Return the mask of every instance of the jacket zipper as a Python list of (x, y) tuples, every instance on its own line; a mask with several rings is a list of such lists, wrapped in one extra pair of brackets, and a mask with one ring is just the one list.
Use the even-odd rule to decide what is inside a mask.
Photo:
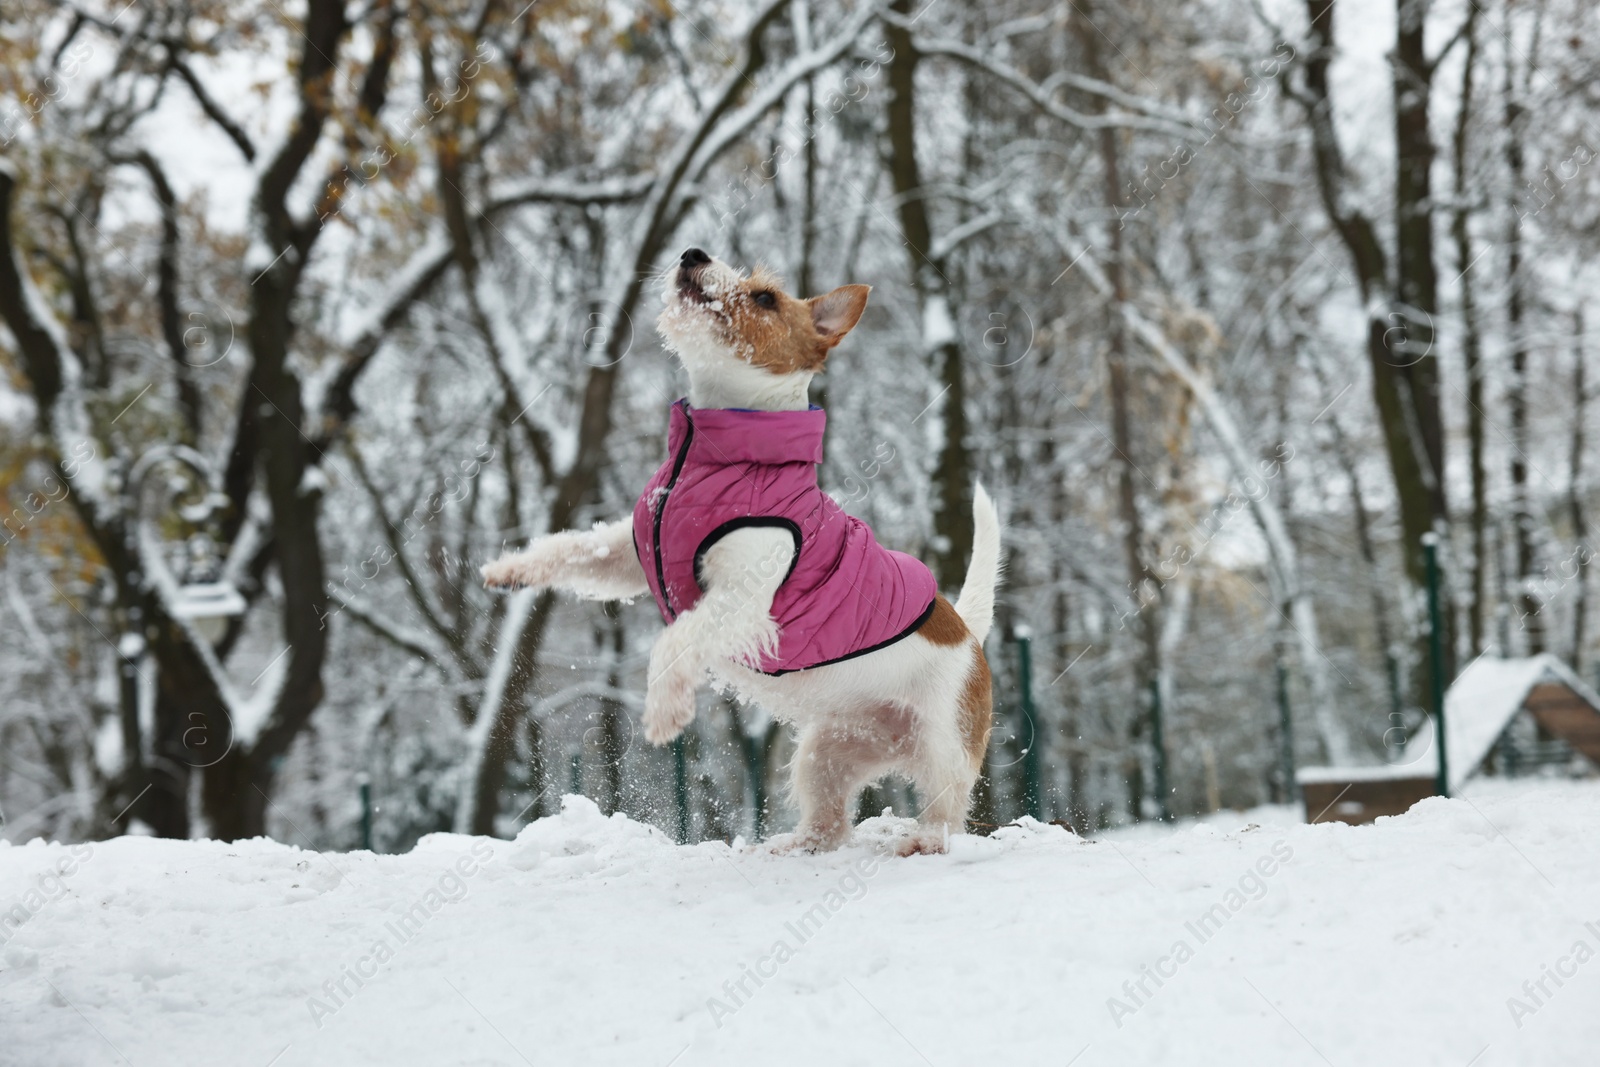
[(680, 476), (694, 436), (694, 424), (686, 409), (685, 414), (687, 428), (683, 443), (675, 460), (671, 474), (659, 497), (653, 520), (653, 545), (657, 582), (657, 586), (661, 591), (663, 605), (674, 619), (678, 615), (671, 602), (671, 596), (665, 580), (661, 541), (661, 529), (668, 498)]

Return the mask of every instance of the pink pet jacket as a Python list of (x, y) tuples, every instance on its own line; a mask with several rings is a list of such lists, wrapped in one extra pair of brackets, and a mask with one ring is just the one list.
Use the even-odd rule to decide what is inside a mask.
[(867, 524), (848, 514), (819, 487), (815, 465), (821, 462), (826, 416), (823, 410), (768, 412), (733, 409), (694, 409), (682, 398), (671, 407), (666, 461), (649, 481), (633, 512), (634, 545), (663, 618), (669, 623), (696, 604), (704, 593), (700, 572), (705, 553), (728, 533), (755, 525), (787, 529), (797, 549), (788, 574), (775, 595), (772, 613), (781, 630), (776, 653), (763, 656), (757, 668), (774, 676), (852, 658), (896, 642), (917, 629), (931, 614), (938, 588), (929, 569), (917, 558), (879, 546)]

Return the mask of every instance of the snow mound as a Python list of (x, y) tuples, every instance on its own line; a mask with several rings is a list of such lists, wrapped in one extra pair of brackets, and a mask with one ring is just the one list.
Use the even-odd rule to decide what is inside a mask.
[(635, 821), (620, 813), (607, 817), (591, 799), (577, 794), (562, 797), (560, 814), (532, 822), (520, 832), (508, 851), (507, 860), (512, 867), (526, 872), (547, 863), (549, 871), (575, 877), (605, 871), (615, 873), (630, 869), (640, 858), (675, 847), (670, 839), (658, 829)]
[(1456, 799), (1432, 798), (1371, 826), (1302, 825), (1288, 808), (1223, 813), (1173, 827), (1144, 825), (1087, 839), (1023, 818), (985, 838), (955, 835), (945, 856), (892, 857), (910, 822), (887, 815), (863, 822), (847, 847), (826, 855), (776, 855), (760, 845), (674, 845), (663, 832), (573, 797), (509, 841), (435, 833), (405, 856), (316, 852), (262, 839), (227, 844), (130, 838), (84, 844), (0, 845), (0, 1067), (409, 1065), (652, 1064), (985, 1063), (1271, 1065), (1310, 1063), (1564, 1064), (1590, 1062), (1600, 1033), (1600, 834), (1600, 785), (1481, 780)]

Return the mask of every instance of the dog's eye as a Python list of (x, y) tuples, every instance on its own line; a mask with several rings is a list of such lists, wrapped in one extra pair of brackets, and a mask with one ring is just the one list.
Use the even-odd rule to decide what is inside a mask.
[(777, 302), (773, 293), (769, 291), (759, 291), (754, 293), (752, 298), (757, 305), (763, 308), (770, 309), (775, 307)]

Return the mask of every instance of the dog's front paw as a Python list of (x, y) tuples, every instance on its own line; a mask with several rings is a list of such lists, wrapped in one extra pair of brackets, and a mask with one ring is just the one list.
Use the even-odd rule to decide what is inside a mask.
[(647, 691), (643, 717), (644, 735), (647, 741), (655, 745), (663, 745), (676, 739), (695, 717), (695, 679), (682, 672), (670, 671), (650, 682)]
[(507, 555), (479, 569), (486, 586), (490, 588), (507, 589), (544, 586), (549, 584), (550, 568), (546, 561), (525, 552)]
[(521, 584), (518, 577), (518, 570), (511, 558), (508, 557), (480, 567), (480, 573), (486, 587), (490, 588), (505, 589), (516, 588)]

